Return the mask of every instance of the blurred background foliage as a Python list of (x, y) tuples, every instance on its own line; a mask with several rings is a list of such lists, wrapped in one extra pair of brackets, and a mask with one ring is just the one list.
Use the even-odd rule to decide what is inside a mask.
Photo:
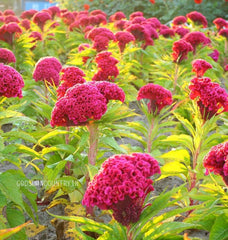
[[(175, 17), (181, 15), (185, 15), (192, 11), (200, 11), (207, 19), (210, 26), (213, 20), (218, 17), (221, 17), (228, 20), (228, 2), (225, 0), (203, 0), (201, 4), (196, 4), (194, 0), (157, 0), (153, 1), (147, 0), (91, 0), (52, 0), (52, 2), (56, 2), (62, 8), (66, 8), (72, 11), (82, 10), (88, 4), (90, 7), (89, 11), (100, 9), (105, 12), (109, 16), (113, 14), (118, 11), (124, 12), (127, 18), (128, 18), (131, 13), (137, 11), (143, 11), (145, 18), (153, 17), (157, 17), (164, 25), (170, 21)], [(151, 2), (155, 2), (154, 4)]]

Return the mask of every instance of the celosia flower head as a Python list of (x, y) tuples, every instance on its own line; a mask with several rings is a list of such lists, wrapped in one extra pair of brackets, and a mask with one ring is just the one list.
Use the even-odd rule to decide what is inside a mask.
[(14, 54), (11, 50), (4, 48), (0, 48), (0, 63), (9, 64), (7, 63), (12, 63), (16, 62), (16, 59)]
[(52, 19), (51, 15), (47, 12), (46, 11), (43, 11), (35, 13), (32, 19), (32, 21), (38, 25), (43, 32), (43, 30), (45, 24), (48, 20), (52, 20)]
[(207, 70), (213, 67), (212, 66), (212, 65), (206, 61), (202, 59), (197, 59), (192, 62), (192, 67), (193, 67), (192, 71), (196, 73), (196, 75), (198, 78), (202, 77)]
[(129, 20), (132, 20), (136, 17), (143, 17), (143, 12), (139, 11), (137, 11), (132, 13), (131, 13), (129, 17)]
[(219, 35), (225, 37), (227, 40), (228, 38), (228, 28), (224, 29), (222, 29), (219, 31)]
[(184, 16), (178, 16), (174, 18), (172, 22), (174, 26), (175, 25), (176, 26), (185, 24), (187, 21), (186, 17)]
[(191, 44), (194, 50), (193, 51), (195, 54), (197, 46), (199, 46), (201, 43), (203, 46), (208, 45), (211, 43), (211, 40), (205, 36), (205, 34), (201, 32), (195, 31), (197, 32), (190, 32), (183, 37), (183, 39)]
[(208, 54), (208, 56), (210, 56), (216, 63), (218, 61), (219, 55), (219, 51), (216, 49), (214, 49), (212, 53)]
[(172, 55), (173, 61), (177, 63), (181, 63), (182, 60), (187, 59), (187, 56), (188, 52), (193, 51), (193, 48), (191, 44), (182, 39), (179, 40), (175, 42), (174, 42), (172, 50), (173, 50)]
[(13, 15), (7, 15), (6, 17), (5, 15), (4, 21), (6, 24), (9, 23), (14, 22), (18, 23), (21, 21), (18, 19), (19, 18)]
[(120, 11), (116, 12), (112, 15), (109, 17), (109, 22), (112, 22), (117, 21), (122, 19), (126, 19), (126, 17), (124, 13)]
[(173, 29), (167, 28), (165, 29), (161, 29), (159, 33), (161, 35), (166, 38), (173, 37), (175, 36), (175, 31)]
[(144, 153), (134, 153), (130, 155), (115, 155), (109, 158), (103, 163), (99, 172), (98, 173), (89, 184), (83, 199), (82, 204), (89, 206), (97, 206), (101, 209), (109, 209), (113, 210), (113, 215), (116, 220), (125, 226), (138, 221), (143, 208), (143, 203), (147, 194), (154, 190), (152, 185), (153, 181), (149, 178), (153, 175), (160, 172), (159, 164), (155, 159), (148, 154)]
[(203, 164), (207, 171), (208, 172), (215, 172), (213, 173), (222, 176), (225, 183), (228, 187), (228, 142), (224, 142), (212, 147), (209, 152), (204, 158), (203, 160)]
[(182, 39), (188, 32), (189, 34), (190, 30), (186, 28), (181, 27), (177, 27), (176, 29), (175, 27), (175, 33), (178, 34)]
[(5, 65), (1, 63), (0, 64), (0, 96), (4, 96), (8, 98), (14, 97), (18, 97), (21, 98), (22, 96), (22, 89), (24, 86), (24, 82), (22, 77), (15, 69), (10, 66)]
[(58, 99), (64, 96), (66, 91), (68, 89), (76, 84), (80, 83), (81, 84), (86, 82), (86, 81), (83, 77), (85, 76), (84, 72), (80, 69), (76, 67), (72, 66), (71, 67), (67, 67), (62, 69), (61, 72), (64, 74), (62, 74), (60, 79), (61, 81), (61, 83), (57, 90), (57, 93)]
[(119, 87), (112, 85), (113, 89), (110, 89), (109, 83), (99, 84), (96, 87), (96, 83), (88, 82), (89, 83), (77, 84), (67, 90), (64, 96), (57, 101), (52, 113), (51, 126), (74, 126), (85, 125), (90, 121), (99, 120), (105, 113), (107, 109), (107, 104), (109, 100), (118, 100), (122, 101), (123, 97), (121, 93), (121, 89), (117, 90)]
[(20, 25), (26, 30), (30, 29), (30, 25), (31, 25), (30, 21), (27, 19), (23, 19), (22, 21), (21, 19)]
[(33, 73), (33, 77), (35, 80), (36, 81), (46, 81), (51, 85), (59, 86), (59, 79), (60, 78), (59, 74), (62, 68), (62, 66), (58, 59), (54, 57), (43, 57), (36, 63), (35, 68)]
[(205, 16), (199, 12), (195, 11), (189, 13), (185, 16), (193, 22), (198, 25), (203, 25), (204, 29), (205, 28), (209, 25), (208, 24), (207, 20)]
[(221, 18), (217, 18), (213, 20), (213, 22), (218, 30), (218, 31), (222, 29), (223, 28), (227, 28), (228, 27), (228, 23), (225, 19)]
[(22, 13), (20, 17), (20, 18), (25, 19), (32, 19), (32, 18), (38, 11), (34, 9), (29, 9), (31, 10), (27, 10), (23, 12)]
[(120, 31), (115, 34), (115, 35), (117, 42), (118, 40), (118, 45), (121, 53), (122, 52), (123, 52), (125, 48), (126, 44), (128, 44), (130, 42), (135, 41), (135, 37), (129, 32), (125, 31)]
[(15, 15), (15, 12), (14, 11), (10, 9), (5, 9), (7, 10), (4, 10), (3, 14), (4, 16)]
[(62, 12), (61, 17), (62, 19), (65, 24), (68, 25), (72, 24), (75, 20), (75, 17), (73, 13), (68, 11), (67, 11), (63, 13)]
[(11, 23), (5, 24), (0, 27), (0, 40), (2, 40), (6, 42), (11, 45), (12, 45), (15, 38), (19, 36), (22, 32), (22, 30), (17, 23), (13, 22)]
[(211, 82), (210, 78), (205, 77), (203, 78), (195, 78), (191, 80), (191, 85), (189, 86), (190, 92), (190, 99), (197, 99), (197, 104), (199, 108), (202, 117), (205, 121), (216, 115), (217, 115), (223, 112), (227, 112), (228, 110), (228, 95), (225, 90), (225, 89), (221, 88), (218, 83)]
[(138, 101), (142, 99), (149, 99), (148, 108), (149, 113), (153, 113), (154, 115), (158, 115), (162, 109), (166, 106), (171, 105), (173, 101), (171, 92), (168, 90), (159, 85), (151, 83), (148, 84), (140, 88), (138, 92), (137, 99)]

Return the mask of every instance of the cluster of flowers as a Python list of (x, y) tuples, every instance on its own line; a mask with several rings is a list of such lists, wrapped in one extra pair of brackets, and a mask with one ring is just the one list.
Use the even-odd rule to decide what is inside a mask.
[(113, 54), (110, 52), (104, 51), (96, 55), (95, 61), (97, 64), (98, 68), (98, 72), (94, 74), (93, 78), (91, 79), (94, 81), (107, 81), (114, 82), (116, 77), (119, 75), (119, 71), (116, 65), (118, 62), (118, 60), (110, 56)]
[(170, 91), (159, 85), (151, 83), (150, 83), (146, 85), (142, 87), (141, 87), (138, 93), (137, 99), (138, 101), (142, 99), (147, 99), (149, 100), (148, 105), (148, 111), (154, 115), (158, 115), (162, 109), (166, 106), (171, 105), (173, 101), (172, 97), (172, 93)]
[(52, 112), (51, 125), (54, 126), (75, 126), (84, 125), (91, 121), (98, 120), (104, 115), (107, 110), (107, 105), (110, 100), (118, 100), (124, 103), (125, 95), (122, 89), (117, 86), (116, 84), (105, 81), (103, 82), (91, 82), (83, 83), (81, 84), (79, 83), (68, 89), (63, 97), (59, 98), (59, 99), (56, 103), (54, 108)]
[(14, 63), (16, 62), (16, 58), (14, 54), (11, 50), (4, 48), (0, 48), (0, 63), (8, 64), (10, 63)]
[(225, 89), (221, 88), (219, 84), (211, 81), (211, 79), (207, 77), (203, 77), (203, 75), (208, 69), (212, 68), (212, 65), (207, 62), (206, 61), (201, 59), (198, 59), (192, 62), (193, 70), (196, 74), (196, 77), (191, 80), (191, 83), (189, 87), (190, 91), (190, 97), (193, 101), (193, 99), (197, 99), (197, 103), (199, 107), (202, 117), (205, 121), (209, 119), (215, 115), (219, 114), (222, 112), (227, 112), (228, 110), (228, 94), (227, 94)]
[(143, 209), (143, 204), (146, 196), (154, 189), (152, 185), (153, 181), (149, 178), (153, 175), (160, 172), (159, 164), (155, 159), (148, 154), (144, 153), (134, 153), (131, 155), (115, 155), (106, 160), (102, 165), (99, 172), (89, 184), (84, 196), (82, 203), (87, 206), (97, 206), (101, 209), (109, 209), (113, 210), (113, 215), (115, 219), (123, 225), (127, 226), (131, 223), (137, 222)]

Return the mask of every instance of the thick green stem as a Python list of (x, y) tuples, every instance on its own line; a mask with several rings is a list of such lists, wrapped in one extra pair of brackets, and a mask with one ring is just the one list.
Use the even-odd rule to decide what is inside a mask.
[(147, 147), (147, 152), (150, 153), (151, 152), (152, 142), (152, 134), (154, 126), (154, 117), (153, 117), (150, 122), (149, 124), (150, 124), (148, 132)]
[(174, 95), (176, 91), (177, 82), (178, 78), (178, 73), (179, 67), (177, 63), (175, 65), (174, 81), (173, 92)]

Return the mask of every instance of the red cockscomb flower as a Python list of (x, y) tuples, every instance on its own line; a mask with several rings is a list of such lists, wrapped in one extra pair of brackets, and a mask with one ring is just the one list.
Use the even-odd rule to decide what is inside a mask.
[(197, 4), (200, 4), (204, 1), (202, 0), (195, 0), (193, 1)]
[(186, 17), (184, 16), (178, 16), (174, 18), (172, 22), (174, 26), (175, 25), (176, 26), (185, 24), (187, 21)]
[(84, 9), (88, 11), (90, 8), (91, 7), (87, 4), (84, 4)]
[(159, 33), (161, 35), (166, 38), (173, 37), (175, 36), (175, 31), (173, 29), (167, 28), (165, 29), (161, 29)]
[(47, 9), (50, 11), (52, 19), (54, 20), (55, 17), (60, 17), (61, 11), (60, 13), (60, 8), (57, 6), (52, 6)]
[(47, 12), (46, 11), (43, 11), (35, 13), (32, 19), (32, 21), (38, 25), (43, 32), (43, 30), (45, 24), (48, 20), (52, 20), (52, 19), (51, 15)]
[(112, 22), (124, 19), (126, 19), (126, 16), (123, 12), (119, 11), (115, 13), (109, 17), (109, 22)]
[(203, 164), (207, 171), (207, 173), (210, 172), (214, 172), (214, 174), (222, 176), (223, 179), (226, 185), (228, 186), (228, 142), (224, 142), (212, 147), (208, 153), (204, 158), (203, 160)]
[(21, 27), (22, 27), (26, 30), (30, 29), (31, 22), (27, 19), (23, 19), (23, 21), (22, 19), (20, 23)]
[(68, 11), (67, 11), (63, 13), (62, 12), (61, 17), (62, 19), (65, 24), (69, 26), (70, 25), (75, 21), (75, 17), (73, 13)]
[(219, 35), (225, 37), (227, 40), (228, 38), (228, 28), (224, 29), (222, 29), (219, 31)]
[(204, 46), (209, 45), (211, 42), (211, 40), (205, 36), (205, 34), (201, 32), (195, 31), (197, 32), (190, 32), (183, 37), (183, 39), (191, 44), (193, 48), (193, 51), (195, 54), (197, 46), (199, 46), (201, 44)]
[(113, 211), (114, 218), (123, 225), (126, 226), (138, 221), (143, 208), (143, 203), (148, 193), (154, 190), (152, 185), (153, 181), (149, 178), (153, 175), (160, 172), (159, 164), (155, 159), (148, 154), (144, 153), (134, 153), (130, 155), (115, 155), (106, 160), (102, 165), (100, 170), (98, 173), (89, 184), (84, 196), (82, 203), (87, 206), (97, 206), (101, 209), (109, 209)]
[(11, 15), (15, 15), (15, 12), (14, 11), (10, 9), (6, 9), (5, 11), (4, 9), (3, 15), (6, 16)]
[(185, 16), (193, 22), (198, 25), (203, 25), (204, 29), (205, 28), (209, 25), (208, 24), (207, 20), (205, 16), (199, 12), (195, 11), (189, 13)]
[(189, 86), (190, 92), (190, 99), (197, 99), (197, 103), (202, 117), (205, 121), (211, 118), (212, 116), (220, 114), (222, 112), (227, 112), (228, 110), (228, 95), (225, 90), (225, 89), (221, 88), (218, 83), (211, 82), (210, 78), (203, 77), (205, 78), (195, 78), (191, 80), (191, 85)]
[(14, 38), (18, 37), (22, 32), (22, 30), (17, 23), (14, 22), (12, 23), (5, 24), (0, 27), (0, 40), (2, 40), (6, 42), (11, 45), (13, 44)]
[(191, 44), (182, 39), (179, 40), (173, 43), (173, 49), (172, 47), (173, 52), (172, 54), (172, 58), (174, 62), (179, 63), (185, 59), (187, 59), (187, 56), (188, 52), (193, 51), (193, 48)]
[(175, 29), (175, 33), (178, 34), (182, 39), (188, 32), (189, 34), (190, 30), (186, 28), (180, 27), (179, 27)]
[(0, 48), (0, 63), (9, 64), (7, 63), (12, 63), (16, 62), (16, 59), (14, 54), (11, 50), (4, 48)]
[(153, 4), (155, 4), (155, 0), (148, 0)]
[(68, 89), (73, 86), (79, 83), (81, 84), (86, 82), (86, 81), (83, 77), (85, 76), (84, 72), (80, 69), (76, 67), (70, 66), (72, 67), (67, 67), (62, 69), (61, 72), (64, 74), (62, 74), (60, 79), (61, 83), (58, 88), (57, 90), (57, 94), (58, 98), (59, 99), (64, 96), (67, 90)]
[(155, 115), (158, 115), (163, 108), (168, 105), (171, 105), (173, 101), (171, 92), (168, 90), (159, 85), (151, 83), (148, 84), (144, 86), (139, 89), (137, 99), (138, 101), (142, 99), (149, 99), (148, 108), (149, 113), (151, 113)]
[(23, 98), (22, 97), (22, 89), (24, 86), (24, 82), (22, 76), (13, 68), (4, 64), (0, 63), (0, 96), (4, 96), (8, 98), (15, 97)]
[(129, 32), (124, 31), (120, 31), (115, 34), (115, 35), (117, 42), (118, 40), (118, 44), (121, 54), (124, 50), (126, 45), (127, 44), (132, 41), (135, 41), (135, 37)]
[(58, 59), (54, 57), (43, 57), (36, 63), (35, 68), (33, 73), (33, 77), (35, 80), (36, 81), (47, 81), (49, 84), (53, 86), (53, 85), (58, 86), (60, 77), (59, 74), (62, 68), (62, 66)]
[(7, 15), (6, 17), (5, 15), (4, 21), (6, 24), (9, 23), (13, 22), (17, 23), (21, 22), (20, 21), (17, 16), (11, 15)]
[(134, 19), (136, 17), (140, 17), (138, 16), (143, 17), (143, 12), (139, 11), (137, 11), (132, 13), (131, 13), (129, 17), (129, 19), (130, 21)]
[(216, 63), (218, 61), (219, 55), (220, 55), (218, 50), (216, 49), (214, 49), (212, 53), (208, 54), (208, 56), (210, 56)]
[(28, 10), (27, 10), (23, 12), (22, 13), (20, 16), (20, 18), (25, 19), (30, 19), (28, 20), (32, 19), (32, 17), (39, 11), (32, 9)]
[(225, 19), (221, 18), (215, 18), (213, 22), (218, 30), (218, 31), (222, 29), (223, 28), (227, 28), (228, 27), (228, 23)]
[(213, 67), (212, 66), (212, 65), (206, 61), (202, 59), (197, 59), (192, 62), (192, 67), (193, 67), (192, 71), (196, 73), (196, 75), (198, 78), (202, 77), (207, 70)]

